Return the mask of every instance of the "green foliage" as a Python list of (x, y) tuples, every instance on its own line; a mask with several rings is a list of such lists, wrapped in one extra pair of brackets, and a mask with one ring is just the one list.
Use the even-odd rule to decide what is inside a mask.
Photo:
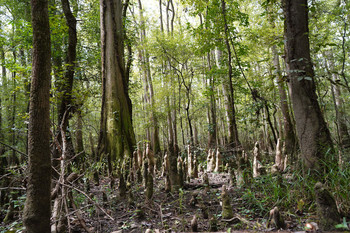
[[(132, 2), (124, 22), (126, 29), (126, 45), (131, 45), (133, 62), (130, 76), (129, 91), (133, 105), (133, 125), (139, 142), (147, 141), (155, 125), (150, 116), (151, 111), (156, 117), (159, 125), (162, 149), (166, 149), (168, 141), (168, 111), (174, 118), (172, 124), (176, 126), (179, 149), (189, 142), (189, 125), (186, 112), (189, 108), (189, 117), (197, 133), (199, 145), (198, 163), (205, 164), (208, 134), (217, 129), (219, 146), (225, 149), (225, 140), (228, 136), (226, 101), (223, 85), (227, 84), (229, 58), (225, 41), (225, 28), (222, 12), (221, 0), (181, 0), (177, 6), (173, 32), (167, 32), (165, 13), (163, 17), (165, 32), (159, 30), (158, 10), (144, 11), (145, 25), (141, 25), (137, 10), (137, 1)], [(280, 57), (284, 54), (283, 18), (280, 1), (274, 0), (225, 0), (228, 32), (231, 49), (235, 48), (237, 56), (231, 55), (236, 116), (239, 134), (244, 149), (249, 150), (256, 140), (264, 141), (266, 149), (271, 140), (271, 131), (266, 124), (266, 114), (263, 101), (253, 101), (248, 84), (264, 98), (270, 111), (275, 129), (281, 138), (283, 134), (282, 115), (279, 105), (279, 96), (271, 47), (275, 46)], [(1, 141), (25, 153), (27, 144), (28, 106), (31, 64), (32, 33), (29, 0), (0, 0), (0, 50), (4, 55), (0, 62), (7, 74), (0, 79), (1, 119)], [(348, 51), (350, 47), (349, 32), (349, 2), (331, 0), (309, 1), (309, 33), (318, 100), (335, 142), (339, 144), (338, 128), (331, 85), (331, 81), (342, 89), (342, 96), (345, 101), (343, 108), (344, 114), (350, 111), (348, 101), (350, 94), (348, 85), (349, 71)], [(77, 57), (71, 106), (81, 112), (83, 119), (83, 136), (86, 154), (85, 161), (85, 179), (92, 179), (95, 172), (107, 173), (107, 158), (95, 155), (99, 133), (101, 102), (101, 57), (99, 0), (71, 1), (74, 14), (78, 20), (78, 38)], [(254, 213), (265, 216), (272, 207), (279, 205), (281, 209), (312, 212), (314, 208), (314, 180), (296, 169), (292, 173), (284, 176), (266, 175), (254, 180), (250, 189), (245, 189), (242, 198), (247, 206), (239, 211), (251, 217)], [(63, 82), (62, 77), (66, 68), (65, 61), (67, 46), (68, 32), (60, 1), (50, 1), (50, 18), (53, 64), (51, 98), (51, 115), (53, 136), (57, 134), (57, 113), (62, 95), (59, 88)], [(348, 181), (350, 177), (349, 167), (337, 170), (331, 170), (325, 178), (327, 186), (335, 197), (340, 209), (348, 214), (350, 210)], [(140, 58), (141, 51), (148, 55), (154, 93), (154, 104), (146, 104), (143, 77), (145, 66)], [(70, 120), (70, 136), (76, 145), (77, 114), (73, 114)], [(210, 101), (215, 103), (217, 123), (209, 121)], [(5, 232), (20, 231), (22, 224), (15, 222), (0, 231)], [(180, 190), (178, 199), (180, 212), (184, 209), (185, 191)], [(24, 195), (13, 201), (15, 206), (22, 210)], [(78, 206), (86, 202), (85, 197), (74, 192)], [(282, 76), (287, 76), (284, 59), (280, 58)], [(7, 149), (0, 157), (9, 159), (13, 153)], [(146, 31), (146, 37), (141, 42), (140, 27)], [(217, 60), (216, 50), (222, 51), (221, 62)], [(235, 156), (227, 152), (227, 161), (234, 160)], [(80, 167), (73, 161), (73, 170), (79, 172)], [(16, 155), (22, 164), (27, 163), (24, 157)], [(12, 176), (20, 176), (16, 170), (9, 170)], [(349, 223), (345, 220), (338, 227), (344, 228)], [(129, 230), (129, 221), (122, 227)], [(332, 81), (332, 75), (336, 75), (337, 81)], [(333, 67), (324, 65), (332, 61)], [(245, 75), (245, 79), (238, 64), (240, 64)], [(299, 79), (311, 80), (306, 76)], [(346, 151), (343, 157), (350, 157)], [(93, 213), (94, 209), (90, 208), (89, 213)], [(190, 103), (186, 110), (188, 99)]]
[(345, 217), (344, 216), (343, 221), (342, 223), (335, 226), (337, 229), (350, 230), (349, 225), (350, 227), (350, 222), (347, 222)]
[[(309, 213), (315, 211), (315, 198), (314, 187), (316, 180), (310, 175), (306, 175), (306, 176), (299, 171), (295, 171), (291, 174), (282, 175), (265, 175), (255, 179), (251, 189), (244, 190), (242, 198), (245, 203), (245, 208), (240, 210), (244, 214), (254, 213), (265, 217), (274, 206), (278, 206), (282, 209), (294, 213)], [(350, 203), (347, 197), (350, 195), (350, 191), (348, 187), (349, 172), (349, 168), (343, 169), (345, 170), (332, 171), (325, 177), (327, 187), (335, 198), (338, 205), (339, 210), (346, 214), (349, 211)], [(345, 226), (345, 223), (338, 225)]]

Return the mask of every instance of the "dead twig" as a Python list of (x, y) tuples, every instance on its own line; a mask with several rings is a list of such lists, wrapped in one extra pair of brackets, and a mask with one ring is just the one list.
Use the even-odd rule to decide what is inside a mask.
[(164, 226), (163, 219), (162, 208), (161, 204), (156, 203), (155, 202), (156, 206), (157, 204), (160, 210), (160, 217), (162, 225), (163, 228)]
[[(114, 221), (116, 220), (112, 217), (99, 205), (87, 194), (83, 191), (77, 188), (70, 185), (64, 184), (65, 183), (60, 183), (60, 184), (69, 188), (73, 189), (82, 194), (93, 204), (99, 209), (109, 218)], [(56, 182), (58, 182), (57, 180)]]
[(75, 209), (76, 215), (77, 217), (81, 226), (85, 229), (87, 233), (92, 233), (90, 229), (87, 227), (85, 222), (83, 218), (82, 219), (82, 214), (80, 209), (78, 209), (74, 201), (72, 194), (70, 192), (69, 197), (70, 198), (74, 211)]
[(8, 147), (12, 150), (26, 157), (27, 159), (28, 157), (28, 155), (18, 150), (12, 146), (9, 145), (5, 143), (0, 141), (0, 145), (1, 144), (7, 147)]
[(26, 190), (26, 188), (22, 187), (2, 187), (4, 188), (0, 188), (0, 190)]

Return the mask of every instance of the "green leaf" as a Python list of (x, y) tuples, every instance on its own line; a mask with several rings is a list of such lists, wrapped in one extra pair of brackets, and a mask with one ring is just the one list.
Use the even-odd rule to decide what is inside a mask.
[(345, 229), (349, 230), (348, 224), (346, 220), (346, 217), (343, 217), (343, 222), (341, 224), (337, 224), (335, 227), (338, 229)]

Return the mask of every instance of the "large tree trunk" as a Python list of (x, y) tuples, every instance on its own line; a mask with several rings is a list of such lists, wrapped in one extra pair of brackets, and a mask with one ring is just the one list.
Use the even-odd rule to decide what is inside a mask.
[(289, 89), (295, 117), (297, 134), (304, 163), (305, 168), (310, 170), (316, 175), (322, 176), (326, 169), (326, 164), (329, 165), (334, 161), (334, 154), (333, 145), (328, 128), (321, 112), (317, 97), (314, 79), (314, 73), (310, 56), (310, 50), (308, 32), (308, 13), (307, 0), (282, 0), (285, 19), (286, 55), (286, 61), (289, 66)]
[(23, 216), (23, 221), (27, 233), (50, 233), (51, 199), (50, 195), (51, 181), (51, 168), (50, 145), (50, 117), (49, 113), (50, 107), (50, 88), (51, 78), (50, 74), (51, 70), (51, 55), (50, 32), (48, 9), (48, 0), (31, 0), (32, 12), (33, 42), (33, 52), (32, 75), (29, 115), (28, 154), (29, 158), (27, 174), (27, 196)]
[(128, 91), (128, 82), (129, 82), (124, 60), (124, 45), (123, 10), (123, 5), (121, 0), (100, 0), (101, 18), (101, 41), (102, 49), (101, 53), (102, 59), (102, 80), (103, 92), (101, 118), (101, 131), (99, 143), (100, 153), (104, 153), (109, 156), (113, 160), (125, 158), (131, 158), (136, 142), (132, 122), (132, 106)]

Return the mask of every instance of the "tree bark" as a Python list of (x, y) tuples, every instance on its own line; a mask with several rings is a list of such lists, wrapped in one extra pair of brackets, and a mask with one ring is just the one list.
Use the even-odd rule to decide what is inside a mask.
[(101, 18), (101, 43), (102, 47), (101, 51), (102, 63), (102, 85), (103, 91), (102, 96), (101, 127), (99, 143), (99, 153), (103, 153), (110, 156), (111, 160), (126, 158), (131, 158), (136, 142), (132, 122), (132, 104), (129, 97), (128, 86), (128, 81), (124, 58), (124, 31), (122, 14), (123, 10), (123, 5), (121, 0), (114, 1), (112, 0), (100, 0)]
[(334, 164), (334, 154), (333, 145), (328, 128), (321, 112), (317, 97), (314, 79), (314, 71), (312, 65), (310, 54), (310, 49), (308, 33), (308, 13), (307, 0), (282, 0), (285, 19), (286, 55), (286, 61), (289, 66), (289, 89), (295, 117), (297, 134), (304, 163), (306, 169), (311, 170), (312, 174), (320, 178), (326, 171), (326, 165)]
[(40, 232), (45, 233), (50, 233), (51, 199), (50, 195), (51, 181), (51, 168), (50, 145), (50, 88), (51, 78), (50, 74), (51, 70), (51, 55), (50, 32), (48, 9), (48, 0), (31, 0), (32, 11), (33, 43), (33, 52), (32, 75), (29, 115), (28, 152), (29, 157), (27, 175), (27, 196), (23, 216), (23, 221), (27, 233), (36, 233)]

